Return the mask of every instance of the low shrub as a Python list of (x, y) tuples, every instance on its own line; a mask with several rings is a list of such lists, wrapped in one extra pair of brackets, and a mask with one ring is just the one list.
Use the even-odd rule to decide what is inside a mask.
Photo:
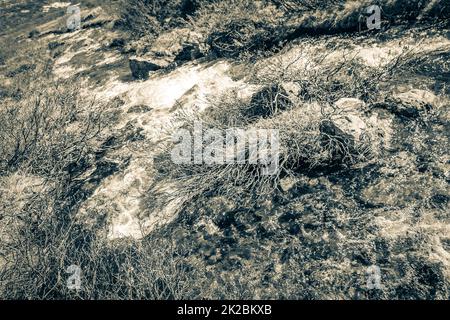
[[(276, 175), (265, 175), (260, 173), (265, 164), (255, 163), (196, 164), (192, 163), (176, 164), (172, 161), (171, 153), (175, 145), (170, 132), (167, 132), (167, 138), (154, 162), (158, 172), (155, 185), (150, 188), (148, 201), (149, 206), (164, 207), (169, 200), (166, 192), (158, 192), (157, 188), (163, 180), (174, 187), (176, 194), (189, 199), (201, 194), (217, 194), (232, 197), (236, 190), (261, 197), (268, 197), (279, 188), (279, 180), (287, 176), (339, 170), (374, 161), (380, 156), (378, 145), (380, 137), (377, 129), (370, 124), (358, 139), (344, 132), (336, 125), (341, 117), (346, 117), (335, 103), (342, 98), (356, 98), (362, 100), (368, 106), (383, 98), (381, 85), (397, 81), (397, 77), (417, 56), (417, 49), (407, 49), (382, 67), (372, 68), (355, 58), (347, 58), (338, 63), (334, 60), (327, 60), (327, 53), (313, 58), (307, 68), (297, 66), (295, 56), (292, 63), (270, 58), (257, 63), (249, 74), (249, 81), (260, 89), (250, 98), (242, 97), (233, 89), (221, 95), (208, 97), (209, 106), (203, 113), (199, 114), (183, 111), (178, 114), (173, 126), (174, 130), (183, 129), (192, 134), (195, 130), (195, 123), (202, 123), (202, 134), (209, 129), (221, 130), (223, 137), (226, 131), (234, 128), (246, 131), (262, 129), (279, 131), (279, 169)], [(362, 116), (370, 107), (365, 107), (360, 110), (352, 110)], [(251, 152), (247, 143), (244, 153), (247, 157)], [(202, 151), (210, 142), (202, 141)]]
[(60, 172), (72, 163), (79, 162), (87, 153), (92, 152), (101, 130), (101, 108), (94, 110), (95, 101), (87, 101), (82, 99), (75, 88), (68, 84), (60, 83), (43, 87), (43, 83), (36, 83), (24, 92), (19, 100), (4, 100), (3, 106), (0, 112), (0, 173), (4, 174), (15, 170), (25, 162), (32, 174), (51, 176), (53, 172)]
[[(100, 111), (108, 109), (101, 103), (83, 97), (72, 83), (38, 79), (30, 88), (23, 88), (23, 96), (18, 100), (5, 99), (0, 112), (0, 151), (1, 155), (0, 182), (0, 299), (183, 299), (196, 298), (203, 279), (201, 269), (194, 266), (184, 258), (189, 256), (189, 249), (176, 246), (163, 235), (150, 237), (142, 241), (126, 240), (111, 241), (107, 236), (107, 219), (100, 215), (94, 223), (87, 222), (78, 216), (78, 209), (89, 194), (83, 187), (90, 182), (83, 176), (101, 160), (106, 128), (110, 119)], [(79, 290), (68, 287), (69, 279), (74, 270), (68, 266), (78, 266), (81, 271), (81, 286)]]

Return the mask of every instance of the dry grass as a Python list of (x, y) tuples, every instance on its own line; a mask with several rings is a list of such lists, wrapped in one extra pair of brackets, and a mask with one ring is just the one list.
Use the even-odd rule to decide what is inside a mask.
[[(1, 159), (0, 192), (0, 238), (0, 298), (5, 299), (182, 299), (196, 297), (196, 286), (202, 283), (201, 269), (192, 267), (184, 258), (189, 255), (189, 249), (176, 246), (162, 236), (150, 237), (143, 241), (128, 240), (111, 242), (107, 239), (106, 221), (100, 215), (96, 223), (89, 225), (77, 216), (78, 208), (90, 193), (87, 181), (80, 179), (99, 160), (102, 143), (105, 139), (105, 127), (112, 122), (101, 112), (108, 108), (95, 100), (83, 98), (73, 83), (44, 82), (40, 79), (23, 93), (20, 99), (5, 99), (0, 114), (0, 141)], [(82, 271), (82, 290), (70, 290), (67, 286), (67, 268), (71, 265), (78, 265)]]
[[(279, 188), (279, 179), (288, 176), (348, 168), (370, 162), (376, 162), (381, 153), (376, 149), (378, 134), (369, 128), (358, 141), (334, 128), (333, 122), (341, 116), (342, 111), (334, 105), (341, 98), (358, 98), (370, 105), (385, 97), (381, 85), (396, 81), (396, 77), (417, 58), (417, 48), (406, 50), (381, 68), (371, 68), (351, 56), (339, 62), (325, 62), (326, 55), (320, 55), (311, 60), (308, 68), (295, 68), (295, 62), (288, 64), (272, 59), (269, 64), (265, 61), (255, 65), (250, 81), (263, 88), (250, 99), (241, 99), (233, 89), (222, 95), (209, 97), (209, 108), (200, 115), (181, 111), (175, 121), (174, 130), (180, 127), (193, 134), (195, 123), (202, 123), (203, 133), (208, 129), (219, 129), (223, 134), (234, 127), (242, 130), (265, 129), (279, 131), (280, 142), (278, 174), (272, 175), (261, 175), (263, 164), (238, 163), (230, 164), (174, 164), (171, 158), (171, 153), (174, 143), (170, 141), (172, 132), (167, 132), (167, 141), (162, 144), (162, 150), (155, 159), (158, 175), (155, 185), (160, 185), (161, 181), (167, 181), (179, 190), (176, 194), (185, 195), (187, 199), (194, 198), (202, 193), (223, 195), (233, 198), (237, 191), (263, 198), (269, 196)], [(166, 203), (163, 194), (151, 188), (148, 202), (150, 206), (164, 207)], [(293, 86), (295, 92), (287, 92), (286, 84)], [(248, 144), (244, 153), (250, 153)], [(203, 149), (209, 144), (203, 141)]]
[(149, 35), (155, 36), (165, 30), (185, 24), (187, 17), (195, 12), (201, 2), (207, 2), (209, 1), (191, 0), (134, 0), (128, 1), (120, 0), (116, 5), (116, 9), (119, 13), (123, 26), (128, 30), (136, 37), (148, 36)]
[[(263, 73), (255, 69), (253, 81), (263, 88), (249, 101), (237, 98), (236, 92), (232, 90), (223, 95), (209, 98), (209, 108), (202, 114), (180, 113), (176, 121), (184, 129), (193, 133), (195, 123), (202, 123), (204, 133), (208, 129), (218, 129), (224, 132), (234, 127), (242, 130), (263, 129), (276, 130), (279, 134), (280, 143), (279, 158), (279, 169), (275, 175), (261, 175), (264, 164), (250, 164), (247, 157), (245, 163), (217, 164), (174, 164), (171, 158), (172, 142), (167, 141), (159, 155), (155, 160), (159, 174), (156, 185), (162, 180), (175, 184), (180, 193), (191, 199), (202, 194), (217, 194), (234, 197), (237, 190), (262, 198), (269, 196), (279, 188), (279, 180), (284, 177), (315, 171), (335, 169), (348, 167), (374, 159), (375, 155), (372, 151), (372, 136), (367, 135), (358, 142), (334, 129), (332, 121), (342, 112), (334, 107), (334, 103), (341, 97), (352, 97), (374, 99), (377, 94), (377, 86), (369, 86), (373, 73), (354, 61), (346, 61), (344, 65), (321, 65), (321, 59), (315, 62), (322, 68), (311, 68), (315, 74), (299, 72), (290, 72), (289, 67), (286, 71), (276, 65), (270, 65)], [(164, 195), (151, 188), (148, 202), (150, 206), (165, 206)], [(293, 83), (297, 93), (289, 93), (282, 87), (286, 83)], [(249, 154), (249, 147), (247, 143), (245, 153)], [(203, 140), (203, 148), (208, 145)], [(168, 140), (172, 137), (169, 131)], [(306, 85), (305, 79), (310, 79)]]
[(119, 7), (125, 27), (137, 36), (156, 36), (163, 32), (173, 28), (186, 27), (203, 36), (209, 54), (220, 57), (255, 60), (259, 56), (267, 56), (279, 50), (291, 41), (306, 35), (331, 34), (366, 31), (366, 8), (377, 3), (382, 9), (382, 28), (407, 22), (417, 22), (422, 23), (449, 18), (450, 6), (446, 0), (427, 1), (387, 0), (374, 1), (338, 0), (323, 1), (309, 0), (233, 0), (215, 1), (211, 0), (157, 1), (135, 0), (121, 3)]
[[(110, 123), (98, 102), (80, 97), (78, 89), (73, 84), (33, 78), (31, 69), (16, 65), (11, 76), (15, 81), (8, 95), (2, 98), (0, 112), (0, 299), (188, 299), (209, 297), (230, 298), (254, 298), (263, 285), (250, 264), (241, 272), (228, 272), (227, 277), (215, 276), (219, 284), (213, 289), (204, 262), (190, 244), (172, 241), (167, 234), (156, 232), (142, 241), (124, 240), (111, 242), (106, 239), (106, 222), (99, 219), (97, 224), (88, 226), (76, 216), (78, 207), (88, 195), (79, 178), (94, 165), (105, 137), (104, 130)], [(194, 121), (201, 121), (205, 128), (228, 129), (232, 127), (274, 129), (280, 132), (281, 143), (279, 175), (261, 176), (259, 164), (201, 165), (174, 165), (170, 157), (172, 145), (169, 141), (155, 162), (160, 175), (158, 182), (172, 182), (190, 199), (217, 194), (229, 197), (269, 198), (279, 187), (279, 178), (334, 168), (350, 167), (373, 159), (370, 138), (356, 142), (339, 133), (333, 134), (327, 127), (339, 111), (333, 107), (338, 99), (348, 97), (359, 98), (370, 104), (384, 97), (380, 84), (394, 81), (418, 59), (416, 51), (406, 51), (381, 69), (374, 70), (349, 57), (338, 64), (324, 64), (325, 57), (319, 55), (311, 62), (312, 68), (294, 71), (275, 62), (267, 66), (256, 65), (251, 81), (265, 89), (251, 101), (238, 99), (233, 91), (219, 97), (210, 97), (210, 109), (201, 115), (179, 114), (183, 128), (192, 131)], [(273, 1), (269, 2), (231, 1), (196, 1), (196, 10), (184, 8), (181, 2), (135, 0), (124, 3), (125, 25), (138, 35), (154, 34), (186, 23), (207, 36), (211, 51), (220, 56), (239, 58), (267, 52), (273, 46), (286, 39), (277, 32), (285, 30), (286, 20), (299, 12), (319, 13), (321, 18), (328, 3), (315, 1)], [(311, 298), (327, 296), (323, 293), (337, 283), (328, 284), (320, 273), (311, 277), (322, 287), (313, 290), (296, 271), (299, 264), (307, 270), (316, 270), (323, 265), (317, 243), (298, 243), (281, 233), (291, 245), (296, 260), (288, 264), (279, 285), (260, 296), (296, 298), (302, 295)], [(352, 21), (354, 12), (344, 10), (330, 21), (305, 19), (300, 28), (323, 26), (340, 30), (333, 22)], [(82, 290), (75, 291), (67, 289), (68, 265), (79, 265), (82, 270)], [(418, 11), (437, 12), (437, 16), (446, 14), (444, 1), (433, 1)], [(165, 199), (154, 190), (150, 190), (149, 206), (164, 205)], [(423, 136), (417, 153), (424, 154), (429, 146), (426, 142), (436, 133), (430, 131), (427, 136)], [(364, 224), (360, 230), (348, 224), (350, 217), (341, 223), (363, 238)], [(299, 90), (294, 96), (283, 89), (284, 83), (293, 83)], [(45, 61), (33, 61), (36, 73), (47, 69)], [(438, 154), (434, 149), (444, 149), (437, 143), (433, 148), (433, 157)], [(330, 245), (329, 251), (344, 252)], [(316, 220), (326, 220), (315, 211)], [(167, 20), (181, 14), (183, 21), (177, 19)], [(353, 214), (350, 208), (345, 208), (347, 216)], [(393, 1), (400, 8), (405, 2)], [(331, 203), (329, 195), (325, 193), (324, 198)], [(326, 207), (324, 213), (334, 212)], [(339, 5), (339, 1), (332, 1), (332, 5)], [(329, 270), (337, 266), (333, 261)], [(410, 1), (412, 7), (418, 2)], [(317, 191), (312, 198), (317, 199)]]

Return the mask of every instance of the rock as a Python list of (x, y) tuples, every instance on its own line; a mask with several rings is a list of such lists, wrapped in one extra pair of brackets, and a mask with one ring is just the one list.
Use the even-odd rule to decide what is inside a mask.
[[(357, 159), (353, 157), (361, 157), (368, 159), (375, 157), (385, 150), (390, 149), (393, 132), (392, 125), (392, 121), (393, 115), (385, 110), (368, 110), (364, 102), (358, 99), (348, 98), (344, 98), (335, 103), (334, 111), (330, 110), (330, 114), (329, 119), (321, 121), (320, 127), (320, 131), (323, 135), (323, 141), (333, 147), (333, 152), (337, 153), (332, 156), (336, 159)], [(390, 117), (385, 117), (386, 113)]]
[[(367, 127), (363, 113), (356, 109), (352, 109), (347, 105), (336, 112), (332, 113), (329, 120), (325, 120), (321, 122), (320, 129), (321, 132), (333, 137), (338, 137), (343, 138), (349, 141), (360, 141), (362, 134), (366, 131)], [(352, 106), (356, 105), (352, 101)], [(316, 111), (320, 113), (320, 110)]]
[(407, 117), (418, 117), (422, 112), (427, 111), (431, 109), (436, 106), (438, 99), (434, 94), (430, 92), (425, 90), (414, 89), (407, 92), (397, 94), (393, 95), (391, 99), (387, 99), (391, 110), (395, 114)]
[(185, 61), (190, 61), (198, 59), (204, 56), (204, 55), (201, 51), (198, 43), (185, 43), (187, 44), (183, 44), (183, 47), (181, 51), (176, 55), (175, 60), (176, 61), (184, 62)]
[[(134, 57), (130, 58), (130, 67), (134, 78), (139, 79), (147, 79), (149, 72), (158, 70), (167, 67), (174, 62), (180, 62), (193, 60), (202, 57), (204, 51), (202, 47), (201, 35), (193, 32), (186, 28), (178, 28), (162, 34), (152, 42), (152, 47), (145, 50), (144, 49), (145, 55), (141, 57)], [(128, 51), (131, 50), (125, 45), (123, 50)]]
[(338, 114), (332, 117), (332, 121), (341, 131), (350, 136), (355, 140), (359, 141), (363, 132), (367, 131), (366, 119), (363, 119), (363, 111), (365, 104), (362, 100), (354, 98), (342, 98), (335, 102), (335, 106), (338, 110)]
[(133, 105), (135, 106), (131, 106), (128, 110), (127, 113), (144, 113), (149, 112), (153, 110), (152, 108), (146, 105)]
[(337, 108), (352, 111), (350, 110), (357, 111), (362, 111), (365, 106), (365, 104), (362, 100), (355, 98), (342, 98), (335, 102), (335, 105)]
[(133, 78), (138, 79), (148, 79), (149, 72), (159, 70), (168, 66), (169, 62), (163, 59), (148, 59), (141, 57), (132, 57), (129, 59), (129, 63)]

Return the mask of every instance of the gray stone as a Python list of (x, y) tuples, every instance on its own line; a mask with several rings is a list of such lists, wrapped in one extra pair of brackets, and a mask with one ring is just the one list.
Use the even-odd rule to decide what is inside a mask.
[(365, 104), (362, 100), (355, 98), (342, 98), (335, 102), (335, 106), (339, 109), (347, 110), (348, 111), (352, 110), (355, 111), (362, 111), (365, 106)]

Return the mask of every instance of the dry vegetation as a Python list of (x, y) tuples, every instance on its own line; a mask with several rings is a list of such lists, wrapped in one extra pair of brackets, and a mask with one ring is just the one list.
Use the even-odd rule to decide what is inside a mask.
[[(195, 120), (203, 121), (204, 128), (268, 128), (280, 130), (281, 137), (280, 174), (275, 176), (259, 176), (259, 165), (176, 166), (170, 158), (171, 143), (167, 142), (155, 162), (159, 173), (156, 182), (174, 182), (189, 197), (176, 223), (160, 230), (142, 240), (107, 240), (107, 221), (102, 217), (89, 226), (77, 217), (78, 207), (92, 193), (101, 178), (88, 174), (98, 168), (115, 120), (109, 108), (94, 99), (83, 98), (73, 79), (68, 82), (52, 80), (43, 48), (33, 48), (31, 62), (1, 68), (13, 81), (0, 88), (0, 299), (102, 299), (299, 298), (448, 298), (448, 283), (438, 263), (429, 263), (414, 251), (429, 240), (423, 230), (400, 239), (411, 252), (399, 262), (400, 270), (394, 270), (370, 249), (376, 246), (395, 251), (399, 243), (382, 238), (374, 239), (374, 224), (367, 212), (374, 208), (348, 196), (344, 179), (360, 184), (356, 174), (366, 177), (379, 174), (380, 167), (389, 168), (393, 156), (373, 150), (373, 137), (369, 135), (357, 143), (328, 125), (339, 113), (334, 104), (339, 98), (360, 98), (369, 108), (383, 105), (390, 85), (412, 70), (430, 62), (416, 50), (406, 50), (383, 68), (371, 69), (352, 57), (339, 64), (325, 64), (325, 56), (317, 56), (311, 68), (301, 70), (282, 68), (275, 62), (262, 66), (257, 61), (262, 57), (282, 53), (287, 43), (314, 30), (322, 34), (358, 31), (360, 10), (355, 1), (215, 0), (133, 0), (120, 2), (121, 26), (134, 36), (153, 40), (160, 34), (173, 28), (186, 27), (201, 34), (211, 58), (249, 59), (252, 67), (248, 81), (262, 88), (252, 101), (239, 99), (233, 91), (209, 98), (209, 110), (201, 114), (181, 113), (176, 121), (190, 131)], [(428, 157), (426, 162), (433, 164), (446, 154), (442, 149), (449, 141), (437, 142), (428, 150), (424, 144), (433, 136), (434, 126), (448, 128), (448, 107), (421, 114), (421, 119), (399, 122), (400, 141), (415, 154)], [(379, 1), (390, 14), (387, 23), (397, 24), (423, 17), (422, 21), (449, 17), (449, 1), (398, 1)], [(381, 263), (394, 279), (389, 292), (350, 292), (351, 288), (364, 285), (355, 280), (361, 278), (361, 271), (348, 271), (347, 261), (350, 256), (364, 267), (375, 262)], [(66, 268), (73, 264), (82, 266), (84, 287), (79, 291), (68, 290)], [(431, 184), (430, 198), (414, 203), (417, 214), (445, 204), (431, 197), (440, 195)], [(280, 179), (294, 177), (308, 180), (288, 196), (280, 192)], [(149, 187), (148, 207), (164, 207), (168, 199)], [(213, 221), (222, 231), (207, 233), (204, 220)], [(0, 61), (11, 58), (12, 51), (2, 47)], [(294, 83), (296, 94), (285, 92), (284, 83)], [(326, 272), (339, 268), (339, 276), (331, 281)], [(336, 230), (352, 240), (345, 243)], [(438, 167), (433, 174), (444, 179)], [(324, 241), (324, 230), (330, 239)]]
[[(143, 242), (131, 241), (107, 242), (105, 221), (99, 220), (98, 224), (88, 226), (76, 216), (79, 206), (93, 191), (88, 185), (96, 182), (94, 177), (87, 179), (86, 174), (101, 160), (102, 142), (106, 140), (106, 127), (112, 123), (103, 112), (108, 109), (97, 101), (83, 99), (72, 83), (56, 82), (52, 84), (39, 78), (18, 99), (4, 100), (0, 114), (1, 142), (0, 192), (2, 199), (1, 205), (0, 282), (0, 298), (5, 299), (124, 299), (181, 299), (195, 296), (195, 288), (190, 269), (197, 270), (184, 262), (184, 257), (189, 254), (189, 249), (174, 245), (171, 241), (163, 238), (149, 238)], [(85, 285), (80, 292), (67, 289), (67, 267), (74, 264), (82, 266)]]
[[(347, 97), (355, 97), (370, 105), (384, 99), (384, 93), (380, 85), (394, 83), (405, 70), (409, 70), (420, 57), (417, 48), (405, 50), (382, 68), (372, 68), (353, 58), (344, 59), (341, 63), (325, 63), (326, 55), (318, 55), (307, 67), (298, 69), (293, 66), (299, 58), (293, 58), (291, 63), (284, 64), (276, 60), (269, 63), (265, 61), (255, 65), (249, 73), (251, 77), (248, 81), (262, 87), (250, 100), (239, 98), (239, 94), (233, 89), (221, 95), (208, 97), (209, 108), (202, 114), (182, 111), (178, 114), (171, 129), (166, 134), (167, 140), (155, 161), (158, 173), (155, 185), (159, 186), (161, 181), (169, 181), (178, 185), (179, 193), (186, 194), (188, 199), (204, 194), (217, 194), (229, 197), (241, 196), (235, 193), (236, 188), (241, 188), (250, 194), (263, 198), (270, 197), (279, 187), (279, 180), (285, 177), (353, 167), (360, 164), (380, 162), (380, 154), (376, 147), (377, 133), (368, 131), (360, 141), (356, 141), (333, 127), (333, 120), (340, 117), (343, 111), (333, 104), (340, 99)], [(217, 164), (211, 165), (175, 164), (171, 158), (171, 151), (175, 145), (171, 141), (174, 130), (178, 130), (180, 122), (182, 129), (187, 130), (193, 136), (195, 123), (202, 123), (203, 135), (208, 129), (233, 130), (271, 129), (280, 132), (279, 174), (271, 176), (260, 175), (263, 164)], [(164, 195), (151, 188), (148, 204), (164, 207), (171, 198), (164, 200)], [(284, 84), (289, 84), (291, 88), (285, 88)], [(203, 140), (203, 148), (208, 144)], [(249, 152), (247, 144), (246, 155)]]
[(413, 22), (427, 23), (449, 18), (450, 4), (444, 0), (431, 1), (385, 0), (376, 1), (336, 0), (323, 1), (297, 0), (227, 0), (223, 1), (207, 0), (148, 1), (144, 0), (132, 0), (120, 4), (120, 14), (123, 25), (137, 37), (147, 37), (149, 42), (163, 32), (175, 28), (186, 27), (203, 36), (207, 53), (214, 56), (241, 59), (249, 59), (256, 60), (255, 56), (267, 55), (279, 50), (289, 42), (303, 36), (324, 34), (353, 33), (366, 30), (364, 9), (373, 4), (379, 4), (383, 9), (383, 29), (395, 25)]

